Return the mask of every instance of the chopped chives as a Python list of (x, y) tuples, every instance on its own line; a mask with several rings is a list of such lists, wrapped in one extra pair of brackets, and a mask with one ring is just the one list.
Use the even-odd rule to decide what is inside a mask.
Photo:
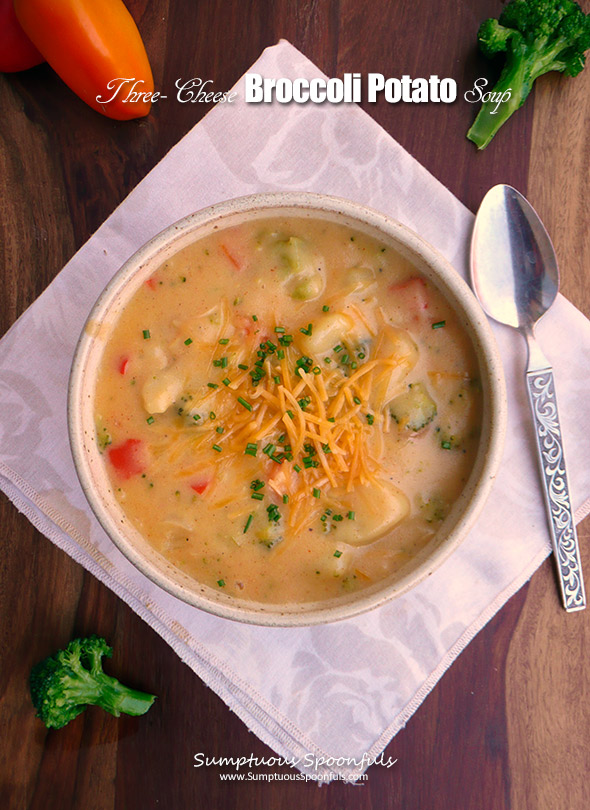
[(373, 425), (374, 423), (374, 415), (370, 414), (367, 414), (366, 417), (367, 421), (369, 425)]
[(220, 360), (220, 367), (223, 368), (227, 368), (228, 364), (228, 358), (224, 356)]
[(282, 349), (278, 349), (277, 354), (277, 358), (279, 359), (283, 359), (285, 356), (284, 350)]
[(333, 351), (337, 353), (341, 352), (343, 349), (344, 348), (340, 345), (337, 345), (337, 346), (333, 348)]
[(345, 365), (348, 363), (349, 359), (348, 353), (341, 356), (341, 363)]
[(221, 579), (217, 581), (218, 586), (221, 587), (225, 587), (226, 582), (222, 579)]
[(280, 384), (281, 380), (281, 379), (279, 375), (275, 375), (274, 377), (273, 375), (273, 381), (278, 385)]
[(441, 443), (441, 447), (444, 449), (451, 449), (451, 443), (448, 441), (442, 441)]
[(285, 329), (285, 328), (280, 326), (276, 326), (274, 329), (274, 332), (278, 334), (284, 334), (286, 330)]
[(313, 493), (313, 497), (317, 499), (320, 498), (321, 494), (321, 490), (318, 488), (313, 488), (312, 495)]
[(324, 358), (324, 362), (328, 363), (328, 364), (332, 362), (331, 359), (332, 358), (326, 357)]
[(357, 363), (355, 362), (351, 362), (350, 364), (350, 368), (354, 370), (355, 369), (357, 368)]
[(256, 322), (258, 321), (258, 319), (256, 315), (253, 315), (251, 316), (253, 321)]
[(213, 446), (212, 444), (212, 449), (216, 451), (217, 452), (222, 452), (222, 447), (216, 444), (214, 444)]
[(191, 338), (189, 336), (184, 342), (184, 344), (188, 346), (193, 342)]
[(246, 454), (256, 457), (258, 448), (257, 443), (248, 443), (244, 452)]
[(207, 386), (213, 389), (217, 389), (219, 387), (217, 384), (209, 382), (208, 384), (207, 382)]
[(322, 308), (323, 313), (324, 312), (328, 312), (330, 308), (328, 305), (324, 305)]
[(300, 473), (301, 471), (301, 467), (299, 465), (295, 464), (293, 468), (296, 471), (294, 472)]
[(333, 520), (337, 522), (339, 522), (343, 520), (343, 519), (342, 515), (338, 514), (337, 514), (333, 516)]
[(216, 419), (216, 415), (215, 412), (211, 411), (209, 414), (209, 416), (210, 420), (214, 420)]
[(250, 488), (256, 491), (257, 491), (261, 489), (265, 486), (264, 482), (258, 479), (256, 479), (250, 483)]
[(442, 321), (436, 322), (432, 324), (432, 329), (437, 329), (445, 327), (447, 321), (443, 320)]
[(263, 448), (262, 452), (268, 455), (271, 455), (274, 451), (275, 447), (273, 443), (269, 443)]
[(284, 442), (286, 438), (286, 434), (284, 433), (283, 433), (279, 435), (278, 440), (277, 440), (279, 444), (284, 444)]
[(275, 504), (271, 504), (267, 507), (267, 511), (268, 517), (270, 522), (278, 522), (281, 516), (277, 506)]
[(365, 359), (366, 356), (365, 353), (361, 352), (359, 354), (358, 352), (357, 358), (361, 360)]
[(224, 428), (222, 426), (218, 426), (217, 428), (216, 426), (216, 431), (218, 434), (222, 434), (224, 432)]
[(353, 399), (353, 402), (358, 405), (362, 404), (361, 403), (361, 399), (359, 397), (355, 396)]
[(286, 494), (285, 493), (282, 497), (283, 502), (284, 504), (288, 504), (289, 500), (289, 496)]
[(154, 418), (151, 414), (146, 420), (147, 424), (151, 424), (150, 425), (154, 422)]
[(150, 336), (150, 331), (146, 329), (142, 331), (143, 337), (145, 339), (150, 339), (151, 335)]
[(335, 418), (333, 417), (331, 417), (326, 420), (331, 423), (335, 423)]
[(238, 364), (238, 368), (242, 370), (248, 370), (248, 366), (245, 364)]
[(200, 420), (201, 416), (199, 414), (195, 414), (194, 416), (193, 414), (193, 420), (197, 421)]
[(247, 532), (252, 522), (253, 518), (253, 513), (250, 513), (247, 520), (243, 530), (243, 534)]
[(251, 498), (257, 500), (262, 501), (264, 497), (265, 496), (261, 493), (257, 492), (253, 492), (251, 496)]
[(249, 411), (252, 411), (252, 405), (244, 399), (242, 397), (238, 397), (237, 401), (246, 409)]
[(325, 443), (327, 444), (322, 444), (322, 450), (327, 454), (331, 452), (331, 450), (329, 444)]
[(220, 345), (226, 345), (229, 343), (229, 339), (225, 338), (224, 339), (220, 339), (219, 342)]
[(337, 558), (341, 557), (342, 556), (342, 552), (338, 550), (336, 550), (333, 556)]
[(353, 511), (349, 511), (347, 515), (347, 518), (350, 520), (355, 520), (355, 512)]
[(289, 417), (293, 420), (294, 418), (294, 413), (290, 410), (288, 409), (286, 412)]
[(307, 328), (302, 327), (299, 331), (305, 335), (310, 336), (312, 335), (312, 325), (310, 322), (307, 327)]
[(229, 386), (231, 381), (227, 377), (223, 379), (222, 382), (225, 386)]
[(318, 375), (321, 373), (321, 368), (320, 370), (319, 366), (315, 366), (312, 370), (312, 373), (317, 376)]
[(296, 369), (302, 368), (306, 371), (310, 369), (313, 364), (313, 360), (307, 356), (301, 356), (296, 362)]

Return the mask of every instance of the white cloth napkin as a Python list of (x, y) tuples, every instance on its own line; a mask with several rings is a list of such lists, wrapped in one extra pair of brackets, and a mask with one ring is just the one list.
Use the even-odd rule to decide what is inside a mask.
[[(280, 756), (296, 760), (301, 771), (351, 778), (360, 773), (405, 723), (465, 645), (535, 570), (550, 550), (523, 379), (525, 349), (519, 336), (501, 327), (494, 327), (505, 365), (509, 402), (508, 436), (502, 468), (480, 520), (457, 552), (432, 576), (407, 595), (354, 620), (307, 629), (275, 629), (251, 627), (210, 616), (179, 601), (150, 583), (118, 552), (93, 517), (79, 485), (69, 451), (66, 423), (66, 390), (74, 346), (88, 312), (105, 283), (137, 248), (167, 225), (194, 210), (231, 197), (267, 190), (309, 190), (342, 196), (376, 208), (407, 224), (440, 250), (464, 277), (473, 215), (361, 110), (353, 105), (244, 104), (241, 80), (236, 87), (240, 99), (216, 107), (169, 152), (84, 246), (0, 342), (0, 486), (36, 527), (116, 592), (172, 646), (184, 661)], [(590, 323), (561, 296), (539, 329), (540, 343), (554, 366), (576, 519), (590, 511), (590, 432), (581, 417), (590, 396)], [(286, 41), (266, 50), (252, 69), (268, 77), (315, 77), (323, 74)], [(330, 757), (342, 758), (339, 763), (315, 764)]]

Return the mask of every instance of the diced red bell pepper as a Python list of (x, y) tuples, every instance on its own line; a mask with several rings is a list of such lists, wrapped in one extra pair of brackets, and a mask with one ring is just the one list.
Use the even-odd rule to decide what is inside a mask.
[(108, 452), (109, 461), (120, 476), (124, 479), (128, 479), (136, 475), (142, 474), (146, 469), (148, 465), (147, 451), (144, 442), (139, 439), (128, 439), (119, 445), (110, 448)]
[(202, 494), (210, 484), (210, 479), (203, 479), (194, 482), (190, 485), (193, 490), (199, 494)]
[(429, 306), (429, 300), (427, 284), (424, 279), (417, 277), (412, 277), (400, 283), (396, 283), (389, 286), (389, 291), (393, 297), (393, 303), (405, 316), (402, 320), (409, 321), (421, 320), (428, 314)]
[(123, 375), (127, 372), (126, 371), (129, 361), (129, 358), (125, 356), (120, 358), (118, 369), (120, 374)]
[(229, 250), (225, 244), (220, 245), (221, 250), (226, 257), (230, 262), (236, 270), (240, 271), (242, 268), (242, 264), (234, 254)]

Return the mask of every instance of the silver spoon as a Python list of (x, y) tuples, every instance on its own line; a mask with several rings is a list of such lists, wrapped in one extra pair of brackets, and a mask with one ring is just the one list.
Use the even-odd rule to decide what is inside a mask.
[(557, 261), (552, 243), (537, 213), (519, 192), (507, 185), (497, 185), (486, 194), (477, 213), (471, 247), (471, 274), (473, 288), (486, 313), (498, 322), (518, 329), (526, 340), (528, 349), (526, 383), (534, 421), (536, 441), (551, 535), (563, 605), (568, 612), (585, 609), (586, 601), (576, 530), (572, 512), (552, 368), (534, 339), (534, 326), (554, 302), (558, 292), (559, 280)]

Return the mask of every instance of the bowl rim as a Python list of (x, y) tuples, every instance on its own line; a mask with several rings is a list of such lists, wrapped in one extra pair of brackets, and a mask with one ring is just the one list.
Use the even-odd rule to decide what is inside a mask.
[[(381, 212), (344, 198), (309, 192), (264, 192), (223, 201), (190, 214), (163, 229), (129, 257), (107, 284), (92, 307), (83, 327), (74, 353), (68, 386), (67, 417), (70, 446), (78, 478), (92, 511), (111, 540), (130, 562), (153, 583), (184, 602), (220, 617), (262, 626), (301, 627), (347, 619), (376, 608), (409, 591), (433, 573), (457, 548), (475, 522), (488, 496), (502, 457), (507, 417), (506, 394), (502, 363), (488, 320), (467, 283), (440, 252), (407, 226)], [(91, 409), (93, 397), (85, 390), (85, 372), (89, 354), (97, 343), (91, 324), (102, 324), (102, 318), (127, 288), (129, 301), (139, 283), (136, 277), (151, 274), (162, 261), (161, 254), (167, 248), (175, 253), (198, 231), (217, 228), (218, 224), (236, 218), (286, 216), (319, 216), (329, 220), (347, 219), (353, 227), (376, 232), (415, 264), (421, 274), (431, 278), (456, 311), (466, 317), (464, 323), (477, 355), (485, 393), (482, 435), (473, 471), (458, 501), (461, 507), (445, 537), (428, 554), (418, 555), (408, 571), (387, 586), (387, 578), (374, 586), (331, 601), (281, 605), (252, 602), (221, 594), (189, 577), (169, 563), (163, 565), (170, 573), (155, 568), (122, 531), (97, 490), (92, 462), (99, 454), (95, 437), (86, 428), (84, 406)], [(140, 536), (128, 522), (127, 531)]]

